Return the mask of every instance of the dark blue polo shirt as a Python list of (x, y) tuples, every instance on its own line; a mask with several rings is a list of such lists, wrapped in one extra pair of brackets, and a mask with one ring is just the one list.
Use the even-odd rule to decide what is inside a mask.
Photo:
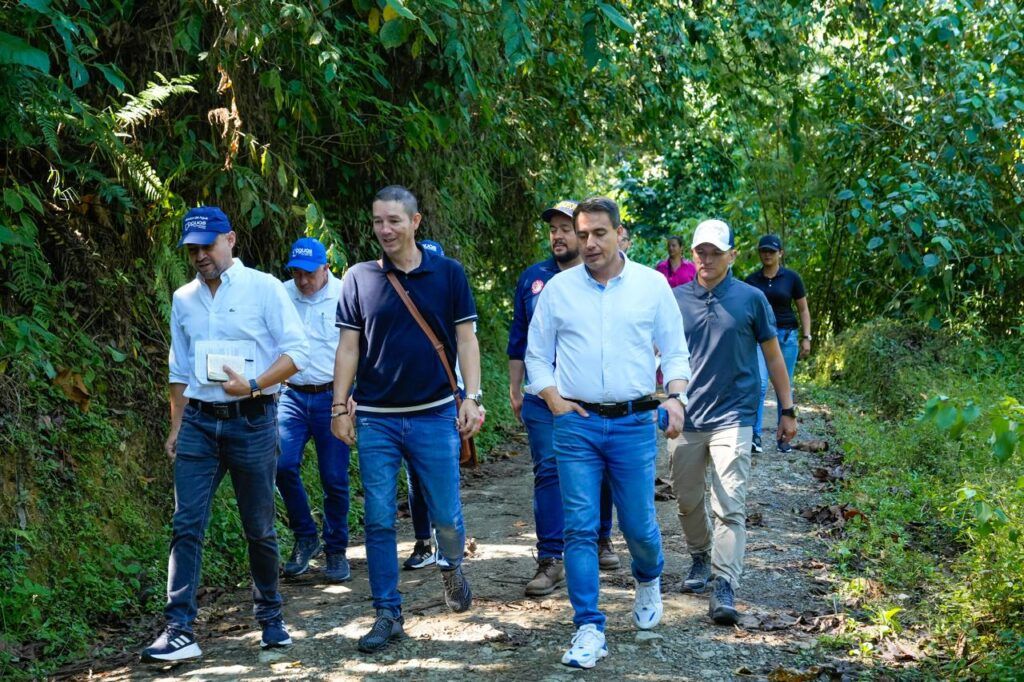
[(795, 271), (780, 267), (775, 277), (769, 278), (764, 275), (762, 268), (747, 276), (746, 283), (758, 288), (766, 295), (775, 315), (778, 329), (798, 329), (799, 325), (796, 315), (792, 308), (793, 301), (806, 297), (806, 291), (801, 278)]
[(528, 329), (540, 294), (547, 283), (560, 270), (554, 258), (549, 259), (533, 264), (522, 273), (517, 283), (514, 294), (512, 322), (509, 331), (507, 353), (510, 360), (524, 360), (527, 344)]
[(683, 316), (685, 334), (690, 353), (692, 375), (687, 391), (684, 429), (690, 431), (712, 431), (731, 426), (753, 426), (760, 395), (760, 379), (756, 349), (759, 344), (777, 336), (774, 316), (766, 298), (759, 290), (732, 277), (731, 272), (713, 290), (707, 290), (695, 279), (672, 290)]
[(405, 408), (430, 403), (452, 395), (448, 377), (433, 347), (387, 279), (385, 271), (393, 270), (424, 318), (444, 345), (449, 364), (454, 370), (457, 351), (456, 325), (477, 320), (476, 308), (464, 269), (456, 260), (436, 255), (419, 247), (422, 255), (422, 263), (408, 274), (398, 270), (385, 255), (380, 266), (377, 261), (360, 262), (349, 269), (343, 280), (336, 321), (337, 327), (360, 330), (359, 362), (357, 371), (354, 398), (359, 405), (383, 408)]

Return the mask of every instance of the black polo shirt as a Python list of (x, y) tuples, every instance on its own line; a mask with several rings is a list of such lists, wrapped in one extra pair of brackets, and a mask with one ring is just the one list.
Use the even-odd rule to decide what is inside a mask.
[(385, 254), (379, 266), (377, 261), (360, 262), (349, 269), (343, 280), (336, 321), (338, 328), (360, 330), (359, 360), (354, 397), (359, 406), (405, 412), (452, 396), (447, 375), (433, 347), (387, 279), (386, 272), (393, 270), (424, 318), (444, 345), (450, 367), (455, 368), (457, 346), (456, 325), (477, 320), (476, 308), (464, 269), (458, 261), (434, 254), (418, 246), (422, 256), (422, 263), (408, 274), (396, 269)]
[(798, 329), (799, 325), (796, 315), (792, 308), (793, 301), (806, 297), (806, 291), (801, 278), (795, 271), (781, 267), (773, 278), (765, 277), (761, 268), (747, 276), (746, 283), (758, 288), (764, 293), (770, 304), (775, 315), (777, 327), (781, 329)]

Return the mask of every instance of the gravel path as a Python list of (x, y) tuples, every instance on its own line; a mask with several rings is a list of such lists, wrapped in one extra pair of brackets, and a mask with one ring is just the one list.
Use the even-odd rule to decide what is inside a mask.
[[(823, 562), (827, 550), (815, 527), (800, 517), (797, 511), (820, 503), (818, 485), (810, 473), (819, 456), (795, 450), (787, 455), (769, 451), (755, 458), (748, 507), (748, 555), (738, 606), (746, 615), (739, 627), (715, 627), (707, 616), (707, 597), (681, 594), (678, 590), (689, 564), (672, 499), (657, 503), (666, 554), (664, 619), (652, 636), (639, 636), (631, 622), (632, 580), (627, 568), (602, 575), (602, 605), (608, 615), (607, 636), (610, 656), (586, 674), (564, 667), (558, 662), (572, 635), (571, 610), (563, 587), (545, 599), (525, 598), (522, 587), (533, 574), (532, 472), (525, 439), (515, 439), (496, 460), (465, 476), (463, 496), (467, 530), (475, 549), (465, 568), (475, 594), (474, 608), (463, 614), (452, 614), (444, 607), (439, 574), (433, 569), (401, 573), (408, 638), (375, 656), (358, 654), (354, 641), (370, 626), (372, 613), (363, 547), (359, 543), (350, 549), (354, 580), (342, 586), (324, 583), (318, 570), (284, 585), (285, 617), (296, 644), (286, 650), (260, 653), (247, 589), (228, 592), (201, 610), (196, 632), (206, 655), (198, 661), (164, 668), (113, 660), (99, 661), (93, 678), (162, 680), (293, 679), (344, 680), (393, 678), (443, 680), (491, 676), (519, 680), (559, 680), (581, 675), (603, 679), (694, 680), (816, 679), (814, 665), (826, 679), (844, 668), (815, 644), (821, 616), (833, 610)], [(824, 438), (825, 423), (821, 412), (804, 407), (798, 441)], [(406, 519), (400, 527), (400, 557), (411, 551), (412, 528)], [(626, 545), (616, 533), (615, 547), (628, 567)], [(667, 457), (662, 443), (659, 472), (667, 480)]]

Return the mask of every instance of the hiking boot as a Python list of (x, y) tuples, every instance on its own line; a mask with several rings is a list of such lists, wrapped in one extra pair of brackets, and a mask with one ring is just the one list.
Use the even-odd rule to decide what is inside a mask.
[(790, 443), (783, 441), (777, 441), (777, 451), (781, 453), (789, 453), (794, 449)]
[(322, 550), (322, 545), (318, 537), (313, 536), (309, 537), (296, 537), (290, 557), (283, 567), (283, 574), (287, 577), (293, 577), (301, 575), (305, 573), (309, 570), (309, 564), (310, 560), (319, 555)]
[(633, 611), (633, 621), (638, 628), (644, 630), (654, 628), (661, 620), (663, 613), (663, 607), (659, 577), (649, 582), (636, 581), (635, 596)]
[(598, 541), (598, 561), (600, 570), (606, 571), (619, 569), (621, 564), (618, 556), (614, 550), (610, 538), (600, 538)]
[(543, 596), (552, 593), (564, 580), (564, 567), (562, 561), (554, 557), (547, 557), (539, 560), (537, 569), (534, 578), (526, 584), (525, 592), (526, 596)]
[(593, 668), (600, 659), (608, 655), (605, 636), (594, 624), (586, 624), (579, 627), (572, 639), (570, 647), (561, 659), (562, 664), (572, 667), (587, 669)]
[(472, 602), (472, 593), (468, 582), (463, 574), (462, 567), (458, 567), (441, 571), (444, 589), (445, 602), (452, 611), (458, 613), (468, 610)]
[(763, 454), (764, 452), (760, 436), (754, 436), (752, 440), (752, 454)]
[(349, 563), (344, 552), (337, 553), (327, 553), (326, 558), (326, 565), (323, 572), (328, 581), (335, 583), (340, 583), (348, 581), (352, 578)]
[(286, 629), (283, 619), (280, 616), (261, 622), (262, 629), (261, 649), (275, 648), (288, 646), (292, 644), (292, 640)]
[(180, 661), (200, 657), (202, 653), (192, 633), (173, 624), (169, 624), (150, 646), (142, 651), (140, 659), (144, 662), (161, 662)]
[(359, 638), (357, 645), (359, 652), (370, 653), (378, 651), (386, 646), (391, 640), (401, 637), (404, 633), (403, 627), (404, 619), (400, 614), (396, 616), (387, 610), (379, 609), (375, 620), (368, 633)]
[(705, 591), (711, 576), (711, 567), (710, 556), (708, 552), (691, 554), (692, 562), (690, 571), (682, 586), (681, 591), (685, 593), (699, 593)]
[(738, 620), (738, 613), (735, 607), (733, 589), (727, 578), (719, 576), (712, 581), (713, 592), (709, 600), (709, 615), (716, 624), (723, 625), (734, 625)]
[(404, 570), (415, 570), (424, 568), (433, 565), (437, 562), (437, 555), (432, 548), (430, 540), (417, 540), (412, 553), (403, 564)]

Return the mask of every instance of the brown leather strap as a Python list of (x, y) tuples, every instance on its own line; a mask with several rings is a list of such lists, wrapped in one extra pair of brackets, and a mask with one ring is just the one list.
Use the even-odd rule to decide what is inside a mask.
[(435, 349), (447, 374), (452, 392), (458, 407), (461, 407), (461, 398), (456, 378), (446, 357), (444, 344), (440, 340), (423, 317), (414, 303), (409, 296), (393, 271), (387, 271), (386, 277), (395, 290), (410, 313)]

